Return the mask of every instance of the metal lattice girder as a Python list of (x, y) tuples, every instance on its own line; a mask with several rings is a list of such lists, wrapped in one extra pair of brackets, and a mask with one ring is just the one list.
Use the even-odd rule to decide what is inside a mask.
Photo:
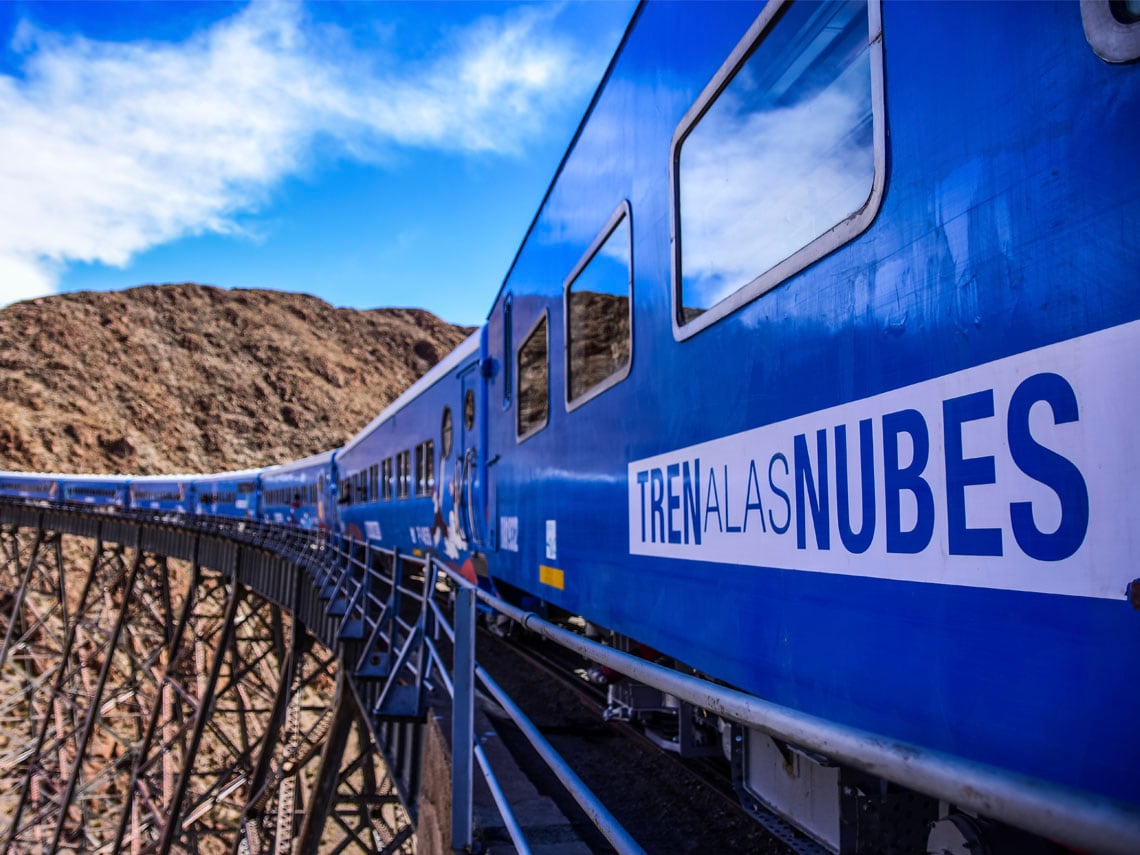
[[(310, 851), (411, 851), (412, 829), (367, 726), (355, 692), (337, 683), (341, 663), (284, 611), (236, 583), (241, 563), (224, 575), (144, 551), (71, 536), (2, 527), (0, 535), (0, 852), (291, 852), (297, 837), (307, 835)], [(102, 521), (91, 530), (102, 535)]]
[[(25, 706), (30, 726), (27, 738), (16, 755), (6, 754), (0, 770), (16, 797), (0, 839), (5, 850), (84, 848), (106, 820), (104, 807), (116, 790), (111, 779), (118, 760), (133, 740), (129, 723), (147, 689), (146, 653), (160, 646), (165, 621), (160, 614), (148, 620), (144, 612), (152, 598), (131, 595), (143, 557), (136, 551), (129, 564), (121, 547), (106, 547), (96, 540), (85, 572), (69, 572), (61, 537), (43, 533), (13, 598), (0, 667), (4, 679), (25, 680)], [(131, 604), (135, 613), (130, 632), (123, 636)], [(69, 540), (67, 552), (72, 553), (84, 543)], [(96, 729), (97, 719), (107, 723)]]
[(414, 827), (402, 805), (368, 725), (358, 697), (349, 684), (346, 670), (338, 672), (334, 715), (321, 755), (308, 810), (294, 851), (300, 855), (315, 855), (319, 852), (405, 853), (414, 854)]

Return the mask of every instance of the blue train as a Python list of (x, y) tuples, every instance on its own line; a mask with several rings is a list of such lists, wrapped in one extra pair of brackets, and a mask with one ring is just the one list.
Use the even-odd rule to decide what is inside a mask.
[[(440, 558), (511, 598), (585, 621), (587, 632), (700, 672), (797, 710), (1140, 810), (1140, 685), (1130, 665), (1140, 640), (1137, 402), (1140, 384), (1140, 179), (1134, 155), (1140, 120), (1140, 3), (944, 4), (773, 1), (718, 4), (650, 3), (639, 7), (495, 299), (485, 325), (341, 449), (274, 469), (174, 481), (2, 475), (0, 495), (185, 509), (326, 529)], [(666, 697), (619, 682), (610, 687), (612, 714), (639, 721), (678, 752), (703, 753), (733, 743), (738, 788), (753, 811), (783, 817), (830, 850), (851, 851), (851, 792), (893, 794), (890, 788), (756, 731), (741, 732)], [(926, 817), (941, 837), (986, 840), (996, 826), (942, 804)]]

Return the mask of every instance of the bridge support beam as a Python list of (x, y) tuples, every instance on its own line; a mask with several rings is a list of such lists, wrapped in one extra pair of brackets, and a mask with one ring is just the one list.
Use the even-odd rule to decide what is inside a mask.
[[(176, 559), (151, 550), (161, 537), (137, 525), (89, 514), (72, 530), (61, 513), (50, 514), (60, 530), (45, 527), (46, 514), (22, 514), (18, 528), (0, 508), (0, 822), (0, 853), (30, 851), (291, 853), (298, 835), (310, 841), (308, 852), (411, 852), (412, 822), (402, 808), (356, 694), (341, 675), (337, 652), (323, 648), (283, 604), (269, 601), (242, 583), (246, 578), (303, 571), (256, 549), (223, 547), (202, 535), (204, 562), (199, 563), (199, 538)], [(184, 533), (169, 536), (171, 544), (191, 542)]]

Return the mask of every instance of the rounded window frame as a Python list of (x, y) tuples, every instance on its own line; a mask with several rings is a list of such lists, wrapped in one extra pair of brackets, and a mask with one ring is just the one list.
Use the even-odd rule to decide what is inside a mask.
[(874, 173), (870, 193), (863, 206), (722, 300), (687, 322), (681, 322), (682, 298), (680, 182), (681, 146), (760, 44), (778, 23), (784, 10), (795, 0), (774, 0), (767, 4), (677, 126), (670, 146), (671, 272), (671, 319), (674, 339), (679, 342), (688, 339), (780, 285), (865, 232), (877, 216), (884, 198), (887, 173), (887, 140), (881, 0), (867, 0), (873, 134)]
[(1120, 21), (1113, 12), (1109, 0), (1081, 0), (1081, 18), (1086, 39), (1098, 57), (1107, 62), (1115, 64), (1127, 63), (1140, 59), (1140, 21), (1128, 23)]
[(451, 453), (453, 445), (454, 431), (454, 422), (450, 406), (445, 405), (441, 416), (440, 437), (440, 455), (441, 459), (447, 459)]
[[(572, 270), (563, 285), (563, 332), (564, 404), (566, 412), (571, 412), (621, 382), (631, 373), (634, 356), (634, 288), (633, 228), (632, 206), (627, 199), (622, 199), (603, 227)], [(623, 219), (628, 227), (628, 291), (629, 357), (625, 365), (588, 389), (576, 398), (571, 398), (571, 348), (569, 296), (573, 284), (594, 259), (622, 223)]]

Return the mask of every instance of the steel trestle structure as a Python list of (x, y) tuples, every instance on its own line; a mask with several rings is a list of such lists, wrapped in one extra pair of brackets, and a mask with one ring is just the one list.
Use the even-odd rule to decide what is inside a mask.
[(328, 634), (328, 622), (314, 628), (298, 615), (299, 578), (314, 561), (289, 532), (227, 531), (224, 525), (106, 515), (82, 509), (51, 509), (1, 505), (0, 515), (0, 852), (216, 852), (220, 853), (411, 852), (414, 822), (401, 797), (417, 782), (392, 780), (387, 759), (418, 751), (418, 726), (377, 728), (342, 666), (345, 647)]

